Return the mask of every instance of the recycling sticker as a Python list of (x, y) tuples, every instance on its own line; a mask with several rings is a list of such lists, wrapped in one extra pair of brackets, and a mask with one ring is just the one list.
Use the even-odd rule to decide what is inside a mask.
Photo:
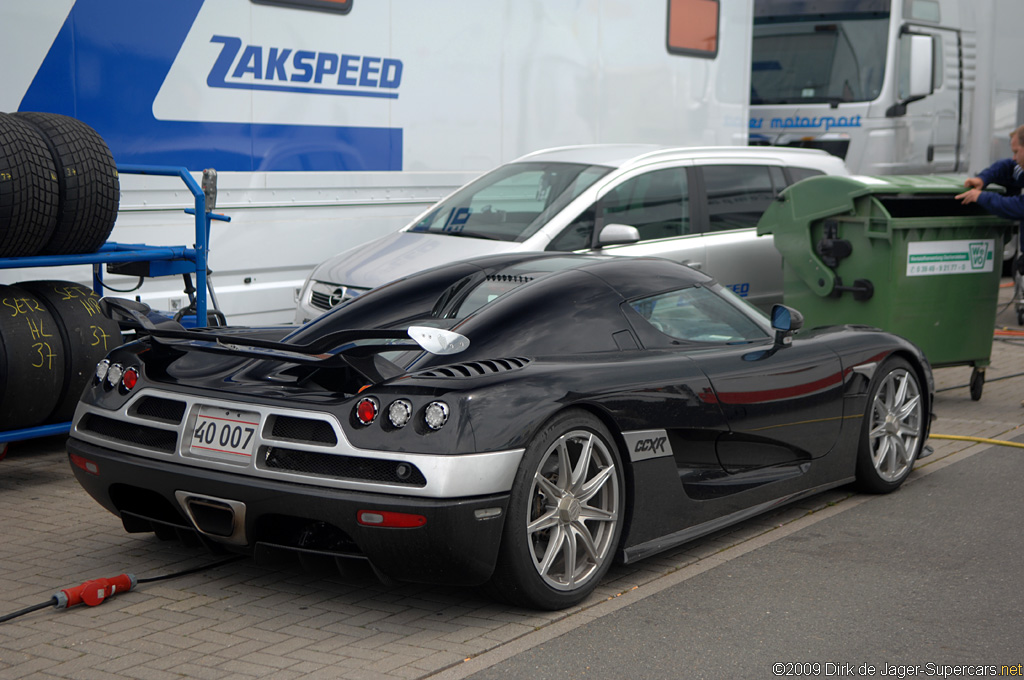
[(995, 239), (982, 239), (980, 240), (953, 240), (947, 241), (913, 242), (908, 243), (907, 276), (929, 276), (951, 274), (964, 274), (994, 272)]

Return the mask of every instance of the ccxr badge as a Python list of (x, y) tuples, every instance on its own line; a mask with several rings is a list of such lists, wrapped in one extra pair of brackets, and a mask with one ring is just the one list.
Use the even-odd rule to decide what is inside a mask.
[(673, 452), (665, 430), (648, 430), (623, 433), (631, 460), (635, 462), (659, 457), (672, 456)]

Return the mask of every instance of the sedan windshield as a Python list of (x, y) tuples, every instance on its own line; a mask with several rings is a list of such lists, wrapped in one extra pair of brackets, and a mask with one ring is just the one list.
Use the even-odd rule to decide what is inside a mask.
[(508, 241), (522, 241), (535, 233), (555, 214), (598, 179), (611, 171), (610, 167), (563, 163), (512, 163), (500, 167), (463, 188), (444, 201), (411, 228), (413, 232), (441, 233), (458, 236)]

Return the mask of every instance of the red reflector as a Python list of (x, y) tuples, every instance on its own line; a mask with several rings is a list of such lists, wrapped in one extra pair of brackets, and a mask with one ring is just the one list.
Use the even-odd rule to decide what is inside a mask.
[(367, 526), (399, 528), (410, 528), (422, 526), (426, 524), (426, 518), (421, 515), (383, 511), (374, 511), (360, 510), (357, 515), (357, 519), (359, 523)]
[(137, 369), (133, 368), (127, 368), (124, 373), (121, 381), (124, 388), (129, 391), (135, 387), (138, 381), (139, 375)]
[(99, 475), (98, 465), (94, 462), (76, 454), (70, 454), (70, 461), (77, 467), (93, 475)]
[(356, 410), (355, 414), (358, 421), (364, 425), (369, 425), (374, 421), (378, 413), (378, 405), (376, 400), (372, 398), (364, 398), (359, 401), (356, 406)]

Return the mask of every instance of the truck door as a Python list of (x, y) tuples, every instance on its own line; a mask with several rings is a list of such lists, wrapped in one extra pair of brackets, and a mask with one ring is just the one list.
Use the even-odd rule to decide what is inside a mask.
[(959, 136), (961, 121), (961, 91), (959, 34), (954, 31), (935, 28), (914, 26), (902, 35), (900, 40), (899, 101), (906, 99), (905, 91), (908, 86), (909, 72), (905, 65), (909, 60), (909, 40), (911, 35), (926, 35), (932, 38), (933, 72), (933, 93), (918, 102), (911, 102), (907, 107), (906, 122), (909, 127), (909, 138), (912, 149), (912, 166), (906, 171), (921, 172), (952, 172), (962, 170), (958, 166), (960, 157), (963, 153)]

